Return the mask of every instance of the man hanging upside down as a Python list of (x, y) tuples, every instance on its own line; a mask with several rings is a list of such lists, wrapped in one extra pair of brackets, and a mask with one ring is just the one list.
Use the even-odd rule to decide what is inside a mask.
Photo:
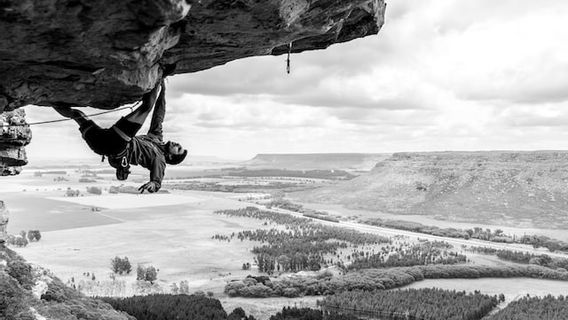
[[(170, 141), (163, 143), (162, 124), (165, 113), (165, 87), (163, 81), (150, 92), (144, 95), (141, 106), (126, 116), (117, 121), (111, 128), (105, 129), (101, 128), (86, 116), (82, 111), (65, 106), (53, 107), (56, 111), (65, 117), (73, 119), (80, 125), (79, 129), (83, 138), (94, 152), (100, 155), (108, 157), (109, 164), (116, 169), (117, 180), (126, 180), (130, 171), (130, 165), (139, 165), (150, 170), (150, 180), (138, 189), (141, 193), (147, 191), (151, 193), (156, 192), (160, 189), (165, 170), (166, 164), (176, 165), (182, 162), (187, 155), (187, 151), (178, 143)], [(148, 135), (136, 135), (142, 126), (155, 104), (155, 106)]]

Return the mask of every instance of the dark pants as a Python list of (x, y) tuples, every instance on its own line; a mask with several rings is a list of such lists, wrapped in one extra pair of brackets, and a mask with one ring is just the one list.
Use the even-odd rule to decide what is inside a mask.
[(81, 125), (79, 129), (83, 138), (94, 152), (100, 155), (110, 156), (122, 153), (126, 148), (131, 138), (135, 136), (142, 126), (141, 124), (132, 122), (123, 117), (110, 128), (106, 129), (101, 128), (97, 124), (90, 120)]

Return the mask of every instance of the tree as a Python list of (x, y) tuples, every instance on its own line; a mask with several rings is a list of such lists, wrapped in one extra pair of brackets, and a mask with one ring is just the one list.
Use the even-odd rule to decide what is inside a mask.
[(121, 258), (117, 256), (115, 258), (111, 259), (111, 269), (113, 273), (122, 275), (123, 274), (128, 274), (132, 271), (132, 267), (130, 261), (129, 263), (128, 257)]
[(41, 238), (41, 234), (39, 230), (29, 230), (27, 234), (27, 237), (30, 242), (39, 241)]
[(157, 280), (157, 270), (155, 267), (151, 266), (146, 269), (145, 281), (149, 281), (152, 285), (154, 281)]
[[(157, 269), (153, 266), (145, 267), (141, 265), (138, 265), (137, 270), (137, 280), (146, 281), (151, 283), (152, 285), (155, 280), (157, 280)], [(181, 287), (181, 282), (180, 285)]]
[(184, 280), (180, 282), (179, 289), (179, 293), (182, 294), (189, 294), (189, 286), (187, 281)]
[(172, 294), (176, 295), (179, 294), (179, 288), (175, 282), (171, 285), (171, 288)]

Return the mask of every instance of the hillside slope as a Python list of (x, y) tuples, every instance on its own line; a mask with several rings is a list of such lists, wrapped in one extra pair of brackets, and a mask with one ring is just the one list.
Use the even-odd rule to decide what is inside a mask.
[(364, 171), (371, 170), (376, 163), (388, 158), (391, 154), (341, 153), (316, 153), (312, 154), (258, 154), (252, 159), (243, 164), (248, 168), (271, 168), (297, 170), (351, 170)]
[(342, 204), (349, 208), (373, 210), (404, 214), (419, 214), (437, 216), (441, 218), (463, 221), (500, 223), (506, 225), (538, 226), (552, 228), (568, 227), (568, 151), (502, 152), (443, 152), (421, 153), (398, 153), (387, 159), (378, 163), (371, 172), (354, 179), (337, 185), (316, 190), (303, 195), (296, 195), (309, 202), (321, 202)]
[(101, 301), (85, 297), (74, 290), (65, 286), (60, 280), (45, 270), (31, 266), (15, 253), (0, 244), (0, 319), (7, 320), (29, 320), (33, 319), (56, 320), (75, 320), (79, 319), (90, 320), (136, 320), (135, 318), (124, 313), (115, 310), (108, 304)]

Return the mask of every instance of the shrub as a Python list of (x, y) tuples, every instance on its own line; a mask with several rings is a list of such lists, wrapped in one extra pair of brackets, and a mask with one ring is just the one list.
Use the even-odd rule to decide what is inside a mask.
[(93, 187), (88, 187), (86, 188), (87, 192), (92, 194), (101, 195), (102, 193), (102, 191), (100, 187), (92, 186)]

